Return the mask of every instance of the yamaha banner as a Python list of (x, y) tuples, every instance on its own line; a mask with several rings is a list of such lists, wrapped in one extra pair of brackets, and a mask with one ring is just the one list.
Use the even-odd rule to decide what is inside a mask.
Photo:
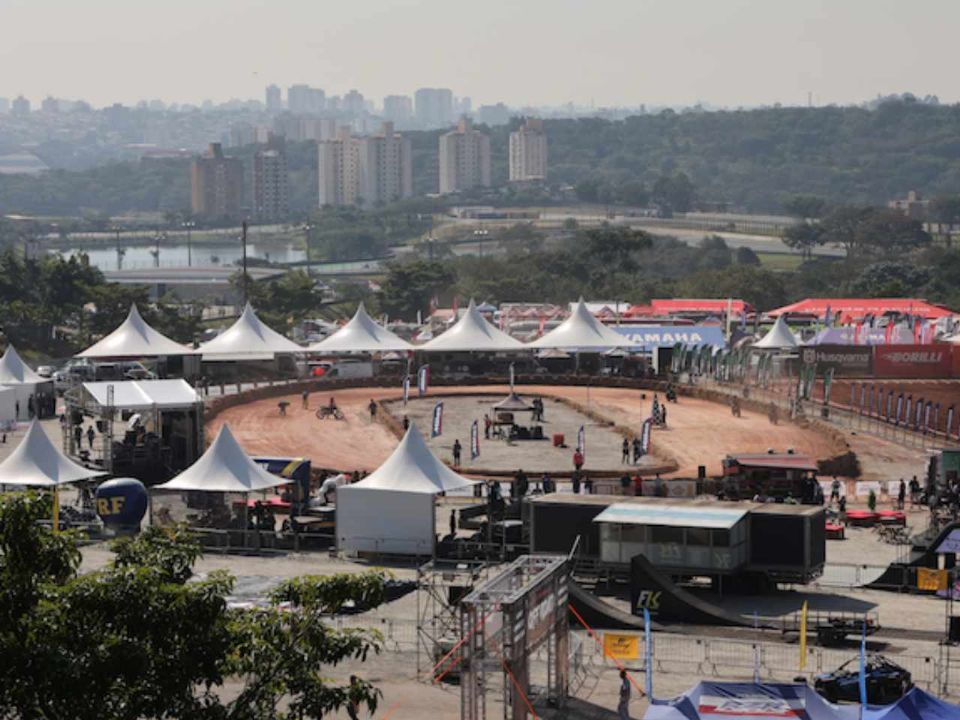
[(429, 385), (429, 378), (430, 374), (429, 365), (423, 365), (418, 370), (418, 395), (423, 396), (427, 393)]
[(436, 437), (442, 434), (443, 401), (439, 401), (434, 407), (432, 416), (431, 433), (431, 437)]
[(480, 455), (479, 434), (478, 420), (474, 420), (471, 426), (470, 447), (470, 452), (471, 460), (475, 459)]
[(405, 407), (408, 402), (409, 397), (410, 385), (410, 376), (406, 375), (403, 380), (402, 391), (403, 389), (403, 403)]

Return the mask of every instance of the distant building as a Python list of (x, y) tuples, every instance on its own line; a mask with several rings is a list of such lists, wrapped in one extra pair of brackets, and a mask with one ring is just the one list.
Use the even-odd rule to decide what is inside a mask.
[(510, 133), (509, 142), (509, 181), (514, 182), (541, 181), (545, 179), (547, 172), (547, 140), (542, 119), (528, 118), (518, 130)]
[(472, 128), (468, 120), (463, 117), (455, 130), (442, 135), (439, 140), (439, 192), (443, 194), (470, 189), (479, 186), (486, 187), (490, 185), (491, 172), (490, 167), (490, 141), (488, 136)]
[(926, 220), (930, 201), (922, 198), (919, 192), (915, 191), (909, 191), (906, 198), (902, 198), (890, 200), (887, 204), (889, 209), (896, 210), (902, 213), (909, 218), (921, 221)]
[(509, 124), (511, 114), (508, 107), (502, 103), (498, 103), (495, 105), (484, 105), (480, 106), (477, 112), (477, 122), (491, 126)]
[(192, 211), (194, 215), (215, 219), (240, 217), (243, 199), (243, 165), (239, 159), (224, 156), (220, 143), (212, 143), (206, 155), (194, 158), (191, 168), (192, 200)]
[(323, 89), (313, 88), (304, 84), (289, 86), (287, 96), (287, 108), (291, 113), (300, 114), (318, 114), (323, 112), (326, 108), (326, 98)]
[(31, 110), (31, 105), (29, 100), (22, 95), (19, 95), (12, 103), (12, 114), (16, 116), (26, 116), (30, 114)]
[(453, 95), (451, 90), (443, 88), (420, 88), (415, 93), (415, 113), (418, 122), (426, 127), (441, 127), (449, 125), (453, 122), (454, 116)]
[(383, 115), (387, 120), (399, 125), (409, 123), (413, 116), (413, 104), (412, 100), (409, 96), (399, 95), (391, 95), (384, 98), (383, 105)]
[(265, 100), (266, 108), (268, 112), (277, 113), (283, 111), (282, 89), (274, 83), (266, 87)]
[(337, 122), (335, 118), (321, 117), (301, 117), (301, 140), (311, 140), (319, 142), (336, 139), (337, 135)]
[(352, 137), (348, 128), (341, 128), (336, 139), (318, 143), (319, 205), (348, 205), (361, 204), (368, 207), (406, 197), (411, 197), (413, 193), (412, 172), (412, 154), (410, 140), (395, 132), (393, 124), (388, 122), (383, 124), (379, 133), (366, 137)]
[(365, 205), (371, 206), (413, 196), (411, 140), (395, 132), (393, 122), (384, 122), (379, 133), (359, 140), (360, 195)]
[(60, 112), (60, 104), (58, 100), (51, 96), (46, 96), (41, 103), (41, 111), (45, 114), (55, 114)]
[(266, 145), (257, 152), (254, 157), (253, 190), (254, 213), (258, 220), (264, 222), (273, 222), (285, 219), (289, 215), (288, 194), (288, 173), (284, 138), (271, 135)]
[(10, 110), (10, 102), (8, 98), (4, 97), (0, 97), (0, 114), (7, 114)]
[(228, 145), (231, 147), (240, 147), (253, 144), (257, 142), (257, 127), (248, 123), (235, 123), (230, 126), (228, 133)]
[(342, 110), (353, 115), (359, 115), (365, 112), (365, 107), (364, 96), (355, 89), (351, 89), (342, 99), (341, 106)]
[(350, 134), (349, 128), (340, 128), (336, 138), (318, 143), (318, 187), (319, 191), (318, 202), (321, 207), (327, 205), (338, 206), (356, 204), (359, 196), (359, 144)]

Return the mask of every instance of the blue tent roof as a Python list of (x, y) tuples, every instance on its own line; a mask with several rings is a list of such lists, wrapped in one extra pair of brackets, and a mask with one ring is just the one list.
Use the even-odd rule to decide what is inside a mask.
[[(859, 705), (833, 705), (816, 693), (813, 688), (805, 684), (722, 683), (705, 681), (700, 683), (682, 696), (671, 700), (653, 700), (643, 720), (856, 720), (860, 718)], [(872, 706), (865, 709), (862, 716), (863, 720), (960, 720), (960, 706), (949, 704), (916, 687), (895, 704), (887, 706)]]

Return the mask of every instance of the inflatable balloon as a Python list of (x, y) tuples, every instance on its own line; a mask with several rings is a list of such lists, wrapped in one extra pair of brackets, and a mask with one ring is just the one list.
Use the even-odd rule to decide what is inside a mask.
[(98, 515), (107, 527), (121, 533), (137, 532), (148, 507), (148, 496), (146, 488), (139, 480), (132, 478), (117, 478), (102, 483), (96, 490), (96, 507)]

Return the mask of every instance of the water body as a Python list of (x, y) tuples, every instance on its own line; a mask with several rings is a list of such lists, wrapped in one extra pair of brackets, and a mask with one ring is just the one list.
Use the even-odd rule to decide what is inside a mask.
[[(122, 270), (161, 267), (188, 267), (188, 249), (185, 244), (164, 247), (161, 243), (159, 258), (153, 256), (154, 246), (140, 245), (126, 247), (122, 260)], [(242, 248), (238, 242), (231, 243), (194, 245), (192, 249), (192, 265), (196, 267), (227, 266), (235, 267), (242, 258)], [(305, 251), (290, 244), (258, 244), (247, 242), (247, 258), (258, 258), (280, 263), (300, 262), (306, 259)], [(95, 249), (70, 248), (51, 252), (67, 257), (86, 252), (92, 265), (103, 271), (119, 270), (116, 249), (104, 247)]]

